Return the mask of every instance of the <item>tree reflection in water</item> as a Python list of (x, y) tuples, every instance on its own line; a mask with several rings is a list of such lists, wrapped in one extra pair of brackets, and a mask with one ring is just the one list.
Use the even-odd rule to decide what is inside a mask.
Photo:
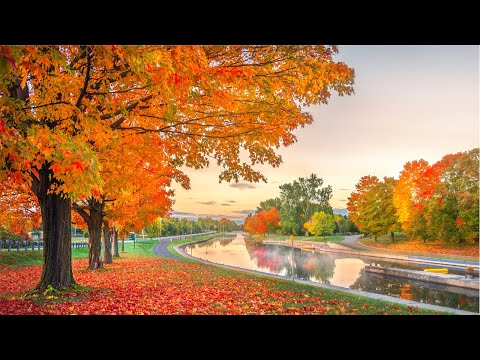
[[(334, 273), (335, 263), (335, 259), (331, 254), (325, 253), (320, 254), (309, 251), (303, 251), (298, 249), (294, 249), (293, 258), (293, 274), (295, 278), (310, 280), (328, 284)], [(283, 274), (288, 277), (292, 277), (291, 254), (291, 249), (285, 246), (267, 245), (256, 242), (253, 240), (245, 240), (246, 248), (252, 260), (255, 260), (259, 268), (264, 269), (268, 269), (270, 272)]]

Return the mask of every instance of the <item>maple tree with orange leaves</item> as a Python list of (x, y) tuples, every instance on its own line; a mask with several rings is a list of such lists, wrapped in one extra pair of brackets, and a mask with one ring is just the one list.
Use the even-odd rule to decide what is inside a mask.
[(274, 231), (276, 227), (278, 227), (280, 223), (279, 214), (278, 210), (274, 207), (267, 210), (263, 210), (256, 214), (249, 216), (245, 221), (244, 229), (249, 232), (255, 234), (263, 234), (267, 233), (269, 234)]
[[(121, 152), (114, 140), (134, 134), (148, 136), (149, 161), (159, 152), (163, 152), (170, 166), (175, 169), (185, 166), (197, 169), (207, 167), (212, 160), (224, 167), (219, 180), (236, 181), (242, 178), (248, 181), (266, 180), (264, 176), (252, 167), (256, 164), (280, 165), (281, 159), (274, 149), (292, 144), (296, 139), (292, 132), (297, 128), (312, 123), (313, 118), (303, 107), (325, 103), (333, 90), (343, 96), (353, 93), (353, 70), (343, 63), (335, 61), (333, 57), (338, 51), (337, 46), (221, 46), (18, 46), (2, 47), (2, 54), (7, 54), (13, 65), (0, 74), (1, 143), (0, 164), (1, 173), (16, 176), (28, 185), (38, 200), (41, 209), (44, 238), (44, 266), (38, 289), (69, 287), (75, 283), (71, 266), (70, 230), (72, 202), (102, 196), (105, 183), (100, 171), (108, 171), (110, 164), (102, 160), (97, 150), (109, 145)], [(249, 162), (240, 161), (240, 148), (249, 153)]]

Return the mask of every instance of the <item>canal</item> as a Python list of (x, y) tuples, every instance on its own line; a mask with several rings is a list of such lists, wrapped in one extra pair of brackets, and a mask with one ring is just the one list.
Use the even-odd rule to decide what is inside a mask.
[(263, 244), (250, 239), (247, 235), (238, 233), (187, 246), (183, 249), (191, 256), (216, 263), (228, 265), (305, 280), (347, 288), (388, 295), (405, 299), (474, 312), (479, 312), (479, 291), (450, 286), (435, 284), (370, 273), (364, 270), (365, 266), (372, 264), (377, 264), (381, 266), (420, 270), (430, 266), (416, 263), (374, 258), (363, 256), (323, 252), (316, 252), (298, 249), (292, 249), (284, 245)]

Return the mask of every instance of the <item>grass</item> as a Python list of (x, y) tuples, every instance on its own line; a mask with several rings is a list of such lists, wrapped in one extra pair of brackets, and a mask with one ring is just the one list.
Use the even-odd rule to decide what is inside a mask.
[[(43, 251), (33, 251), (29, 250), (27, 251), (21, 250), (19, 251), (13, 250), (10, 252), (3, 250), (0, 253), (0, 264), (3, 264), (18, 267), (36, 265), (41, 265), (43, 261)], [(158, 240), (141, 240), (135, 242), (135, 248), (133, 242), (124, 242), (125, 251), (121, 252), (121, 241), (119, 241), (119, 253), (121, 258), (122, 254), (128, 254), (151, 257), (156, 257), (152, 250), (154, 246), (158, 244)], [(76, 248), (72, 249), (72, 258), (88, 258), (88, 247), (83, 248)], [(173, 246), (192, 241), (191, 237), (183, 240), (176, 240), (170, 243), (167, 248), (173, 255), (182, 256), (174, 251)], [(222, 234), (210, 234), (208, 235), (201, 236), (194, 238), (197, 240), (205, 240), (220, 236)]]
[[(345, 236), (336, 235), (334, 236), (319, 237), (309, 236), (294, 236), (294, 241), (303, 241), (324, 242), (329, 242), (338, 243), (345, 239)], [(290, 240), (290, 235), (283, 235), (273, 234), (269, 236), (257, 235), (253, 235), (253, 239), (264, 240), (279, 241)]]

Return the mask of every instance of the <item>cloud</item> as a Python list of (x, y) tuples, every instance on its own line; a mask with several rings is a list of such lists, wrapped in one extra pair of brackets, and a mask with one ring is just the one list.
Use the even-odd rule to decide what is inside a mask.
[(222, 203), (221, 206), (231, 206), (231, 205), (226, 203)]
[(214, 201), (205, 201), (207, 202), (200, 201), (195, 202), (197, 203), (207, 205), (214, 205), (217, 203)]
[(242, 210), (240, 211), (234, 211), (235, 213), (242, 214), (246, 215), (255, 213), (256, 210)]
[(229, 187), (237, 188), (241, 190), (246, 189), (255, 188), (255, 186), (249, 183), (233, 183), (229, 185), (231, 186)]
[(341, 189), (338, 190), (342, 191), (351, 191), (351, 189), (341, 188)]
[(196, 215), (194, 213), (178, 211), (173, 211), (172, 214), (172, 216), (192, 216)]
[(233, 203), (235, 203), (237, 202), (233, 200), (229, 200), (225, 202)]

